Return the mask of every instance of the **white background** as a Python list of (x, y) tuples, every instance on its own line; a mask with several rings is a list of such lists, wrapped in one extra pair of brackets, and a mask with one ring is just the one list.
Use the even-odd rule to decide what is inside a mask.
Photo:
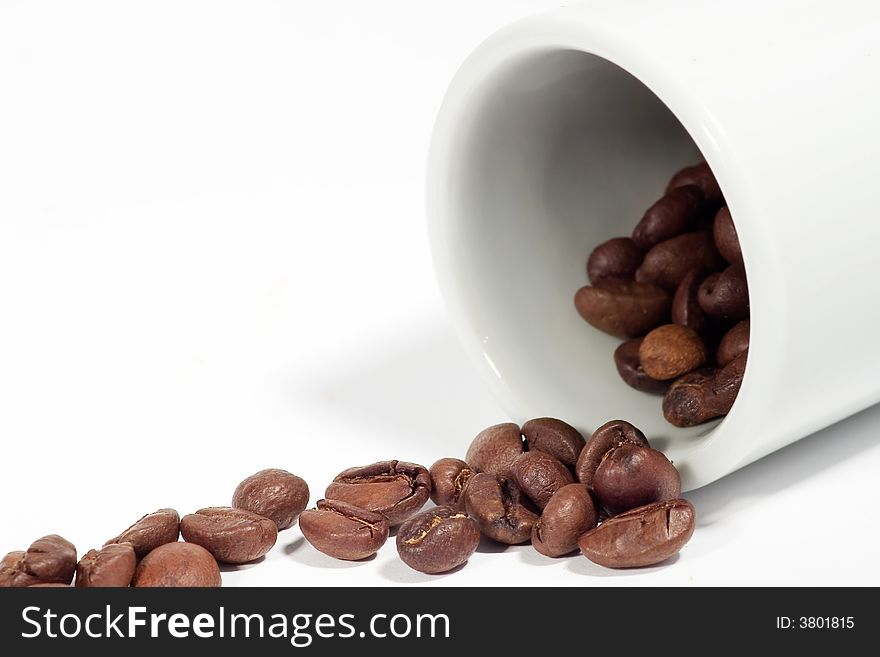
[[(0, 9), (0, 552), (23, 548), (40, 535), (60, 532), (83, 551), (99, 545), (145, 513), (169, 505), (184, 513), (203, 506), (228, 504), (237, 481), (263, 467), (284, 467), (307, 478), (314, 501), (342, 468), (392, 457), (429, 464), (441, 456), (463, 455), (472, 436), (485, 426), (505, 419), (455, 342), (433, 279), (424, 220), (424, 165), (433, 120), (448, 81), (465, 55), (493, 30), (512, 19), (559, 5), (558, 0), (337, 0), (333, 2), (6, 2)], [(614, 572), (579, 558), (548, 560), (529, 548), (484, 544), (463, 570), (433, 578), (406, 569), (390, 540), (375, 559), (362, 563), (335, 562), (310, 548), (296, 528), (285, 532), (263, 563), (224, 570), (224, 585), (514, 584), (595, 585), (878, 584), (876, 496), (880, 456), (880, 409), (874, 408), (690, 495), (700, 514), (699, 530), (675, 562), (647, 570)]]

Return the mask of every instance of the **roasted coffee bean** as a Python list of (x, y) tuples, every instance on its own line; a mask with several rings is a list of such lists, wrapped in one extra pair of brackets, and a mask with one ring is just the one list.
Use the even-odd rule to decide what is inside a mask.
[(127, 543), (105, 545), (101, 550), (92, 549), (77, 563), (75, 587), (128, 587), (133, 579), (136, 567), (136, 556), (133, 547)]
[(429, 574), (437, 574), (449, 571), (466, 562), (476, 549), (480, 540), (480, 531), (477, 523), (464, 512), (449, 506), (438, 506), (409, 519), (398, 529), (396, 540), (397, 551), (403, 562), (414, 570)]
[(700, 188), (694, 185), (684, 185), (670, 190), (659, 200), (650, 207), (636, 226), (632, 234), (632, 240), (635, 246), (645, 252), (660, 243), (683, 233), (694, 226), (704, 212), (704, 197)]
[(695, 509), (687, 500), (678, 499), (651, 504), (634, 509), (610, 519), (580, 537), (578, 544), (583, 554), (594, 563), (611, 568), (629, 568), (655, 565), (668, 559), (680, 551), (692, 536), (696, 523)]
[(644, 338), (634, 338), (623, 343), (615, 350), (614, 355), (615, 364), (618, 372), (625, 383), (636, 390), (652, 394), (664, 394), (670, 383), (666, 381), (659, 381), (651, 378), (644, 372), (639, 359), (639, 348)]
[(678, 427), (691, 427), (727, 414), (732, 407), (739, 392), (744, 374), (748, 352), (746, 351), (736, 357), (724, 367), (719, 369), (709, 368), (687, 374), (675, 381), (670, 387), (663, 399), (663, 413), (667, 421)]
[(699, 164), (685, 168), (677, 172), (673, 177), (667, 187), (667, 192), (673, 189), (687, 185), (695, 185), (700, 188), (707, 202), (716, 203), (723, 201), (723, 197), (720, 188), (714, 175), (706, 162), (701, 162)]
[(671, 295), (659, 287), (650, 283), (629, 281), (618, 279), (599, 280), (595, 285), (582, 287), (575, 296), (575, 306), (580, 315), (592, 326), (611, 335), (627, 338), (640, 336), (668, 320), (671, 301)]
[(673, 379), (703, 366), (708, 359), (708, 351), (700, 335), (688, 327), (676, 324), (669, 324), (654, 329), (644, 339), (639, 350), (639, 360), (642, 368), (649, 377), (663, 381)]
[(369, 465), (350, 468), (340, 473), (326, 489), (324, 498), (347, 502), (355, 506), (380, 513), (387, 518), (391, 526), (399, 524), (419, 510), (428, 499), (431, 491), (430, 474), (422, 465), (393, 460), (380, 462)]
[(132, 585), (137, 587), (221, 587), (221, 574), (216, 560), (206, 549), (194, 543), (182, 542), (174, 542), (161, 545), (152, 551), (141, 560), (136, 570)]
[(605, 279), (612, 278), (631, 279), (643, 260), (644, 254), (642, 250), (638, 248), (630, 238), (624, 237), (618, 237), (604, 242), (595, 248), (589, 257), (587, 264), (587, 271), (589, 279), (592, 283)]
[(37, 584), (69, 584), (73, 578), (77, 560), (76, 549), (70, 542), (58, 535), (51, 534), (34, 541), (26, 551), (16, 551), (8, 553), (0, 562), (0, 587), (26, 587)]
[(472, 441), (466, 455), (465, 460), (476, 473), (486, 472), (501, 477), (508, 477), (510, 465), (524, 450), (523, 439), (519, 425), (511, 423), (504, 423), (491, 426), (479, 433)]
[(637, 446), (646, 447), (650, 446), (644, 434), (637, 428), (628, 422), (621, 420), (612, 420), (597, 428), (587, 441), (580, 455), (575, 468), (575, 472), (579, 482), (585, 484), (592, 489), (594, 475), (599, 465), (606, 454), (613, 449), (624, 444), (632, 444)]
[(277, 539), (277, 527), (274, 521), (245, 510), (228, 507), (211, 507), (201, 509), (182, 518), (180, 525), (181, 534), (185, 541), (199, 545), (208, 550), (217, 561), (232, 564), (240, 564), (253, 561), (265, 555), (274, 545)]
[(679, 498), (681, 491), (680, 474), (662, 452), (646, 447), (629, 444), (622, 444), (607, 453), (597, 468), (592, 481), (592, 489), (598, 501), (607, 512), (613, 516), (633, 508), (656, 502)]
[(680, 283), (673, 298), (671, 313), (672, 323), (684, 326), (702, 334), (709, 324), (709, 319), (699, 304), (698, 293), (701, 284), (708, 275), (707, 271), (699, 267), (691, 270)]
[(443, 458), (434, 463), (429, 470), (431, 481), (431, 499), (437, 506), (450, 506), (457, 509), (464, 509), (464, 499), (463, 494), (469, 480), (474, 473), (466, 462), (455, 458)]
[(750, 333), (750, 320), (743, 320), (735, 325), (725, 334), (720, 343), (717, 352), (717, 359), (719, 367), (724, 367), (742, 353), (748, 351), (749, 347)]
[(509, 479), (501, 480), (488, 473), (480, 473), (472, 478), (465, 492), (465, 507), (468, 515), (476, 521), (483, 534), (499, 542), (512, 545), (526, 542), (530, 539), (533, 527), (539, 516), (526, 506), (523, 494), (514, 481)]
[(531, 451), (538, 451), (546, 453), (561, 461), (568, 469), (573, 469), (585, 443), (583, 436), (572, 426), (561, 420), (553, 418), (538, 418), (527, 421), (522, 427), (522, 433), (525, 437), (527, 449)]
[(735, 264), (742, 261), (742, 254), (737, 233), (728, 207), (724, 206), (716, 214), (713, 225), (713, 237), (718, 250), (728, 263)]
[(530, 451), (521, 455), (511, 466), (511, 474), (513, 479), (522, 492), (540, 509), (544, 508), (554, 493), (560, 488), (574, 481), (571, 472), (562, 462), (549, 454), (538, 451)]
[(154, 549), (163, 544), (177, 542), (179, 534), (179, 515), (175, 509), (165, 508), (144, 516), (118, 536), (106, 542), (105, 545), (120, 543), (130, 543), (135, 551), (137, 558), (141, 559)]
[(711, 234), (703, 231), (696, 231), (682, 234), (657, 244), (646, 254), (643, 262), (635, 274), (635, 281), (655, 284), (674, 293), (688, 272), (696, 268), (702, 268), (714, 271), (721, 268), (724, 263), (714, 244)]
[(532, 544), (537, 551), (545, 556), (556, 557), (570, 553), (578, 548), (578, 538), (584, 533), (597, 525), (598, 517), (589, 490), (585, 484), (573, 483), (562, 487), (555, 493), (545, 507), (539, 519), (534, 525), (532, 533)]
[(745, 272), (742, 262), (729, 266), (719, 274), (714, 274), (704, 280), (699, 289), (698, 298), (700, 306), (708, 315), (727, 321), (735, 322), (747, 318), (750, 312), (749, 293)]
[(232, 502), (233, 507), (249, 511), (270, 519), (276, 523), (278, 531), (291, 527), (308, 504), (310, 494), (307, 483), (299, 477), (282, 469), (266, 469), (258, 472), (242, 481), (234, 491)]
[(315, 508), (304, 511), (300, 517), (300, 528), (305, 539), (315, 548), (326, 555), (343, 560), (359, 560), (367, 558), (376, 553), (386, 541), (389, 535), (389, 523), (382, 514), (357, 507), (342, 501), (322, 499), (318, 501)]

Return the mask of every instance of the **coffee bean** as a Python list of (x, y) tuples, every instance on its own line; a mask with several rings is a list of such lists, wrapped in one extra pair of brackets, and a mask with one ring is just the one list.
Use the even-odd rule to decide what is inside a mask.
[(672, 323), (688, 327), (700, 334), (708, 327), (709, 319), (699, 304), (698, 297), (698, 292), (701, 284), (709, 274), (706, 270), (698, 267), (689, 271), (679, 285), (673, 298), (671, 313)]
[(512, 545), (526, 542), (530, 539), (533, 527), (539, 516), (526, 506), (523, 494), (512, 479), (501, 480), (488, 473), (479, 473), (472, 478), (465, 492), (465, 507), (469, 516), (475, 520), (483, 534), (499, 542)]
[(266, 469), (258, 472), (242, 481), (235, 490), (232, 500), (232, 507), (249, 511), (270, 519), (276, 523), (278, 531), (291, 527), (308, 504), (309, 498), (309, 489), (307, 483), (299, 477), (281, 469)]
[(741, 262), (730, 266), (718, 274), (714, 274), (704, 280), (699, 289), (698, 298), (700, 306), (708, 315), (727, 321), (735, 322), (747, 318), (750, 310), (748, 287), (744, 268)]
[(662, 452), (646, 447), (629, 444), (624, 444), (613, 448), (607, 453), (597, 468), (592, 481), (592, 489), (599, 503), (613, 516), (633, 508), (656, 502), (679, 498), (681, 491), (681, 484), (678, 471)]
[(522, 433), (525, 438), (526, 446), (529, 451), (538, 451), (546, 453), (561, 461), (568, 469), (573, 469), (580, 453), (585, 443), (583, 436), (572, 426), (561, 420), (553, 418), (537, 418), (527, 421), (522, 427)]
[(735, 325), (725, 334), (720, 343), (717, 352), (717, 359), (719, 367), (724, 367), (732, 361), (739, 355), (749, 349), (750, 329), (750, 320), (743, 320)]
[(662, 380), (670, 380), (703, 366), (708, 359), (708, 351), (702, 339), (693, 329), (675, 324), (669, 324), (654, 329), (644, 339), (639, 350), (639, 361), (646, 374), (653, 379)]
[(700, 188), (707, 202), (717, 203), (723, 200), (722, 193), (713, 173), (706, 162), (702, 162), (694, 166), (687, 167), (677, 172), (672, 178), (667, 187), (667, 192), (679, 187), (687, 185), (695, 185)]
[(643, 260), (644, 254), (642, 250), (638, 248), (630, 238), (618, 237), (604, 242), (595, 248), (589, 257), (587, 264), (587, 271), (589, 279), (592, 283), (605, 279), (612, 278), (631, 279)]
[(656, 285), (619, 279), (599, 280), (595, 285), (582, 287), (575, 296), (575, 306), (582, 318), (596, 328), (614, 336), (629, 338), (643, 335), (668, 319), (671, 302), (671, 295)]
[(735, 264), (742, 261), (742, 254), (737, 233), (728, 207), (724, 206), (716, 214), (713, 225), (713, 237), (718, 250), (728, 263)]
[(578, 548), (578, 539), (582, 534), (596, 526), (598, 518), (589, 490), (585, 484), (573, 483), (561, 487), (551, 498), (545, 507), (539, 519), (534, 525), (532, 533), (532, 544), (537, 551), (545, 556), (556, 557), (570, 553)]
[(484, 472), (501, 477), (508, 477), (510, 465), (524, 450), (523, 439), (519, 425), (511, 423), (504, 423), (491, 426), (479, 433), (472, 441), (466, 455), (465, 460), (476, 473)]
[(678, 427), (691, 427), (727, 414), (732, 407), (739, 392), (744, 374), (748, 352), (746, 351), (736, 357), (724, 367), (719, 369), (707, 368), (687, 374), (675, 381), (670, 387), (663, 399), (663, 413), (667, 421)]
[(431, 491), (430, 474), (422, 465), (393, 460), (380, 462), (369, 465), (350, 468), (340, 473), (326, 489), (324, 498), (347, 502), (355, 506), (380, 513), (387, 518), (391, 526), (399, 524), (419, 510), (428, 499)]
[(210, 507), (201, 509), (182, 518), (180, 525), (181, 534), (185, 541), (199, 545), (208, 550), (218, 562), (237, 564), (251, 562), (265, 555), (274, 545), (277, 539), (277, 527), (274, 521), (244, 510), (227, 507)]
[(25, 587), (37, 584), (47, 584), (52, 583), (69, 584), (73, 577), (76, 566), (77, 557), (74, 545), (59, 535), (51, 534), (34, 541), (26, 551), (16, 551), (8, 553), (0, 562), (0, 588), (9, 587)]
[(660, 243), (683, 233), (694, 226), (704, 211), (704, 197), (700, 188), (694, 185), (684, 185), (670, 190), (659, 200), (650, 207), (636, 226), (632, 234), (632, 241), (637, 248), (646, 251)]
[(674, 293), (688, 272), (696, 268), (702, 268), (715, 271), (725, 263), (715, 247), (711, 234), (703, 231), (682, 234), (655, 245), (646, 255), (643, 262), (635, 274), (635, 280), (644, 283), (652, 283)]
[(137, 587), (221, 587), (221, 574), (216, 560), (206, 549), (194, 543), (182, 542), (175, 542), (162, 544), (145, 556), (138, 565), (132, 585)]
[(546, 453), (538, 451), (530, 451), (521, 455), (511, 466), (511, 475), (517, 485), (539, 509), (543, 509), (557, 490), (562, 487), (573, 482), (572, 474), (564, 464), (554, 457)]
[(644, 338), (635, 338), (622, 343), (614, 352), (615, 365), (619, 374), (625, 383), (636, 390), (652, 394), (664, 394), (670, 383), (666, 381), (658, 381), (649, 377), (644, 371), (639, 360), (639, 348)]
[(692, 536), (696, 522), (695, 508), (686, 500), (678, 499), (651, 504), (634, 509), (610, 519), (580, 537), (578, 544), (583, 554), (594, 563), (611, 568), (627, 568), (651, 566), (663, 562), (679, 552)]
[(464, 509), (463, 493), (469, 480), (474, 473), (466, 462), (455, 458), (443, 458), (434, 463), (429, 470), (431, 481), (431, 493), (430, 498), (437, 506), (450, 506), (457, 509)]
[(361, 560), (374, 555), (386, 541), (389, 535), (389, 523), (382, 514), (357, 507), (342, 501), (323, 499), (318, 501), (315, 508), (304, 511), (300, 517), (300, 528), (305, 539), (315, 548), (326, 555), (343, 560)]
[(644, 447), (650, 446), (644, 434), (637, 428), (628, 422), (621, 420), (612, 420), (597, 428), (587, 441), (576, 464), (575, 471), (578, 481), (592, 488), (594, 474), (602, 460), (609, 451), (623, 444), (631, 444)]
[(136, 556), (133, 547), (127, 543), (105, 545), (101, 550), (92, 549), (77, 563), (75, 587), (128, 587), (133, 579), (136, 567)]
[(477, 523), (460, 510), (447, 506), (439, 506), (411, 518), (401, 525), (397, 533), (396, 540), (397, 551), (402, 561), (414, 570), (429, 574), (437, 574), (449, 571), (466, 562), (476, 549), (480, 540), (480, 531)]
[(130, 543), (135, 551), (137, 558), (141, 559), (153, 550), (163, 544), (177, 542), (179, 534), (179, 515), (175, 509), (165, 508), (144, 516), (118, 536), (106, 542), (105, 545), (120, 543)]

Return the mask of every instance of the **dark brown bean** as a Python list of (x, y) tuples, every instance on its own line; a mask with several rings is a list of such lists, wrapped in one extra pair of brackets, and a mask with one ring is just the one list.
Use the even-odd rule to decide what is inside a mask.
[(34, 541), (26, 551), (16, 551), (8, 553), (0, 562), (0, 588), (9, 587), (26, 587), (37, 584), (70, 584), (76, 568), (77, 557), (74, 545), (59, 535), (51, 534)]
[(597, 428), (588, 440), (578, 459), (575, 470), (576, 475), (579, 482), (585, 484), (592, 490), (593, 479), (595, 472), (605, 455), (613, 449), (623, 444), (631, 444), (644, 447), (650, 446), (644, 434), (637, 428), (629, 422), (621, 420), (612, 420)]
[(655, 503), (634, 509), (605, 521), (596, 528), (582, 535), (578, 543), (583, 554), (594, 563), (611, 568), (629, 568), (650, 566), (665, 561), (680, 551), (692, 536), (696, 523), (696, 514), (694, 508), (687, 500), (679, 499)]
[(595, 248), (589, 257), (587, 264), (587, 271), (589, 279), (592, 283), (609, 278), (631, 279), (643, 260), (644, 254), (642, 250), (638, 248), (630, 238), (624, 237), (617, 237), (604, 242)]
[(466, 462), (455, 458), (443, 458), (434, 463), (429, 470), (431, 481), (431, 499), (437, 506), (450, 506), (457, 509), (464, 509), (464, 498), (463, 494), (469, 480), (474, 473)]
[(574, 481), (571, 472), (562, 462), (549, 454), (538, 451), (532, 451), (522, 454), (511, 466), (511, 475), (519, 488), (539, 509), (543, 509), (558, 489)]
[(698, 267), (691, 270), (680, 283), (673, 298), (671, 312), (672, 323), (688, 327), (701, 334), (708, 327), (709, 319), (699, 305), (698, 294), (701, 283), (709, 275), (705, 269)]
[(136, 567), (136, 556), (133, 547), (127, 543), (105, 545), (99, 550), (92, 549), (77, 563), (75, 587), (128, 587), (133, 579)]
[(689, 185), (695, 185), (700, 188), (706, 201), (714, 203), (721, 202), (723, 198), (721, 190), (714, 175), (706, 162), (701, 162), (699, 164), (685, 168), (677, 172), (672, 178), (667, 187), (667, 192), (678, 187)]
[(728, 266), (721, 274), (715, 274), (705, 279), (699, 288), (698, 297), (700, 307), (709, 315), (727, 321), (736, 322), (748, 317), (750, 312), (749, 293), (744, 266), (740, 263)]
[(681, 491), (681, 484), (678, 471), (663, 453), (651, 448), (624, 443), (607, 453), (597, 468), (593, 478), (592, 489), (598, 501), (607, 512), (613, 516), (633, 508), (656, 502), (679, 498)]
[(589, 490), (585, 484), (573, 483), (562, 487), (553, 496), (545, 507), (539, 520), (535, 523), (532, 533), (532, 545), (541, 554), (551, 557), (556, 557), (571, 553), (578, 548), (577, 540), (582, 534), (596, 526), (598, 518)]
[(533, 527), (538, 518), (537, 514), (526, 506), (524, 497), (515, 482), (509, 479), (501, 480), (488, 473), (479, 473), (472, 478), (465, 493), (465, 502), (468, 515), (476, 521), (483, 534), (499, 542), (512, 545), (526, 542), (530, 539)]
[(582, 287), (575, 296), (575, 306), (581, 317), (594, 327), (611, 335), (627, 338), (640, 336), (668, 320), (671, 301), (671, 295), (659, 287), (650, 283), (629, 281), (618, 279), (607, 279), (598, 282), (594, 285)]
[(347, 502), (355, 506), (380, 513), (387, 518), (391, 526), (398, 525), (419, 510), (428, 499), (431, 491), (431, 483), (430, 476), (426, 468), (421, 465), (395, 460), (350, 468), (340, 473), (326, 489), (324, 498)]
[(214, 557), (205, 548), (193, 543), (175, 542), (162, 544), (143, 558), (138, 565), (132, 585), (136, 587), (218, 587), (222, 584), (220, 570)]
[(559, 460), (569, 469), (573, 469), (585, 443), (583, 436), (573, 427), (564, 421), (553, 418), (538, 418), (527, 421), (522, 427), (522, 433), (525, 438), (526, 446), (529, 451), (539, 451), (549, 454)]
[(130, 543), (135, 551), (137, 558), (141, 559), (153, 550), (163, 544), (177, 542), (179, 534), (179, 525), (180, 519), (176, 509), (165, 508), (146, 515), (116, 537), (107, 541), (105, 545), (120, 543)]
[(625, 383), (636, 390), (652, 394), (664, 394), (670, 383), (666, 381), (659, 381), (651, 378), (644, 372), (639, 359), (639, 348), (644, 338), (634, 338), (623, 343), (615, 350), (614, 355), (615, 364), (618, 372)]
[(703, 366), (708, 359), (708, 351), (700, 335), (688, 327), (675, 324), (669, 324), (654, 329), (644, 339), (639, 350), (639, 361), (646, 374), (651, 378), (664, 381), (673, 379)]
[(716, 214), (713, 224), (713, 237), (718, 250), (728, 263), (735, 264), (742, 261), (742, 254), (737, 232), (733, 222), (731, 214), (727, 206), (723, 206)]
[(359, 560), (367, 558), (376, 553), (386, 541), (389, 535), (389, 523), (382, 514), (357, 507), (342, 501), (322, 499), (318, 501), (315, 508), (304, 511), (300, 517), (300, 528), (305, 539), (314, 547), (321, 552), (335, 558), (345, 560)]
[(674, 293), (688, 272), (696, 268), (702, 268), (714, 271), (721, 268), (724, 263), (714, 244), (711, 234), (702, 230), (678, 235), (655, 246), (645, 255), (645, 259), (635, 275), (635, 281), (655, 284)]
[(396, 538), (396, 547), (401, 560), (414, 570), (429, 574), (437, 574), (447, 572), (466, 562), (476, 549), (480, 540), (480, 531), (477, 523), (464, 512), (448, 506), (438, 506), (409, 519), (399, 528)]
[(228, 507), (208, 507), (183, 517), (180, 524), (181, 534), (185, 541), (200, 545), (209, 551), (217, 561), (226, 563), (239, 564), (251, 562), (265, 555), (274, 545), (277, 539), (277, 527), (274, 521), (245, 510)]
[(704, 212), (704, 197), (700, 188), (694, 185), (684, 185), (670, 190), (659, 200), (650, 207), (636, 226), (632, 234), (632, 241), (637, 248), (646, 251), (660, 243), (683, 233), (694, 226)]
[(690, 373), (676, 380), (670, 387), (663, 400), (663, 413), (668, 422), (679, 427), (691, 427), (727, 414), (732, 407), (739, 392), (744, 374), (748, 352), (743, 352), (723, 368), (715, 369), (709, 368)]
[(279, 531), (292, 527), (308, 503), (310, 494), (307, 483), (301, 478), (287, 471), (280, 469), (264, 469), (243, 480), (235, 489), (232, 500), (232, 507), (249, 511), (273, 520)]
[(717, 359), (719, 367), (724, 367), (742, 353), (748, 351), (750, 338), (750, 320), (743, 320), (735, 325), (725, 334), (720, 343), (717, 352)]
[(520, 427), (512, 423), (504, 423), (491, 426), (480, 432), (472, 441), (466, 455), (465, 460), (476, 473), (486, 472), (501, 477), (508, 477), (511, 463), (524, 451), (524, 445)]

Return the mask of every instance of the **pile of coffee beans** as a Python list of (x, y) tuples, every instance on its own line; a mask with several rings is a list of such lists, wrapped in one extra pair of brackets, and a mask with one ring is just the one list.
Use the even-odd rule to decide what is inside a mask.
[(668, 422), (679, 427), (689, 427), (726, 415), (737, 397), (744, 373), (749, 345), (749, 294), (738, 236), (718, 183), (705, 162), (681, 170), (672, 177), (663, 197), (653, 204), (635, 227), (630, 237), (616, 237), (597, 246), (587, 260), (587, 272), (591, 285), (583, 286), (575, 295), (576, 310), (592, 326), (614, 336), (627, 339), (614, 351), (614, 360), (620, 376), (630, 387), (643, 392), (663, 395), (663, 413)]
[[(261, 559), (275, 544), (279, 533), (298, 522), (304, 538), (318, 551), (341, 560), (369, 559), (383, 546), (396, 526), (396, 549), (401, 560), (412, 569), (429, 574), (446, 573), (466, 563), (484, 537), (510, 546), (530, 542), (540, 554), (554, 558), (580, 551), (593, 562), (613, 569), (655, 565), (677, 553), (692, 536), (695, 525), (694, 507), (681, 497), (679, 472), (662, 453), (651, 448), (642, 432), (621, 419), (604, 424), (586, 440), (575, 428), (556, 418), (537, 418), (520, 426), (508, 422), (487, 428), (474, 438), (464, 460), (443, 457), (429, 469), (417, 464), (393, 460), (349, 468), (337, 474), (313, 509), (307, 509), (310, 489), (303, 479), (282, 469), (265, 469), (243, 480), (234, 491), (231, 507), (205, 507), (181, 518), (176, 510), (165, 508), (146, 515), (99, 548), (90, 550), (78, 561), (75, 546), (56, 534), (37, 539), (26, 551), (9, 552), (0, 562), (0, 587), (183, 587), (214, 587), (222, 585), (219, 564), (243, 564)], [(421, 511), (429, 498), (437, 506)]]

